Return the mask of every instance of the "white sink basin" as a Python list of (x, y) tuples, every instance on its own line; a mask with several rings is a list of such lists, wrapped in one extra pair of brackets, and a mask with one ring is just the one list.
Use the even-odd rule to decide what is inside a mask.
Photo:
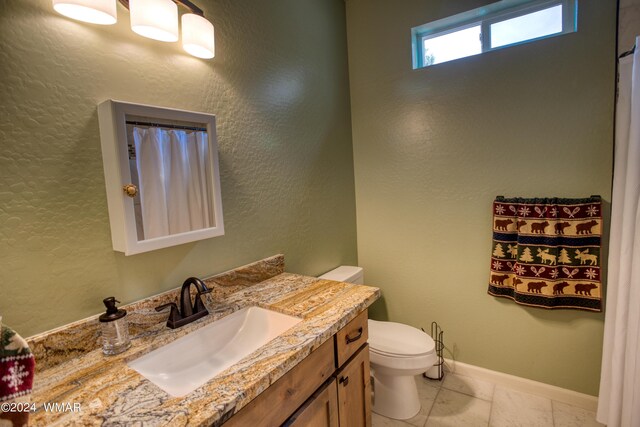
[(279, 313), (258, 307), (249, 307), (231, 314), (128, 363), (129, 366), (172, 396), (181, 397), (193, 391), (224, 370), (239, 361), (301, 321), (302, 319)]

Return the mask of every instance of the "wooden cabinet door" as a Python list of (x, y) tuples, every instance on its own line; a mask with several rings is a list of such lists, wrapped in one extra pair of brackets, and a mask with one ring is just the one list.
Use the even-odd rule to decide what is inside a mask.
[(371, 427), (371, 400), (370, 379), (369, 356), (369, 348), (367, 344), (352, 357), (337, 374), (338, 404), (340, 427)]
[(322, 387), (300, 408), (296, 412), (289, 420), (283, 424), (283, 427), (339, 427), (338, 410), (338, 403), (336, 383), (336, 379), (334, 378)]

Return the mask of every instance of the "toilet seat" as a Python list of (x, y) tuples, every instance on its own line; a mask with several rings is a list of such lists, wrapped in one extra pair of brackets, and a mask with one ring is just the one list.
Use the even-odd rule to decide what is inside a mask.
[(378, 373), (383, 373), (391, 375), (416, 375), (424, 372), (437, 362), (437, 355), (435, 352), (421, 356), (401, 357), (385, 355), (370, 351), (370, 360), (373, 370)]
[(419, 358), (433, 354), (435, 351), (435, 343), (431, 337), (422, 331), (418, 329), (408, 325), (392, 322), (382, 322), (369, 319), (368, 322), (370, 352), (386, 357), (405, 358)]
[(403, 359), (404, 358), (412, 358), (426, 356), (434, 352), (428, 352), (415, 355), (397, 354), (399, 353), (387, 352), (381, 351), (374, 348), (370, 347), (370, 351), (371, 353), (375, 353), (382, 356), (399, 358)]

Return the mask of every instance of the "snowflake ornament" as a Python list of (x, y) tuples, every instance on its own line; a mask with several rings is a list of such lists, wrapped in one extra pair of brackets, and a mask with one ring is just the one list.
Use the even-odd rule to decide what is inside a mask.
[(519, 265), (517, 265), (514, 270), (515, 270), (516, 273), (521, 276), (525, 274), (526, 270), (525, 268)]
[(523, 206), (519, 208), (518, 211), (520, 215), (521, 216), (526, 217), (530, 214), (530, 210), (527, 206)]
[(494, 261), (493, 264), (493, 268), (498, 271), (501, 270), (503, 264), (498, 261)]
[(591, 205), (586, 209), (586, 213), (591, 217), (592, 217), (598, 214), (598, 208), (595, 206)]
[(557, 269), (554, 269), (550, 274), (550, 276), (554, 279), (556, 279), (558, 277), (559, 273)]
[(507, 210), (501, 205), (497, 205), (495, 209), (496, 210), (496, 214), (501, 215)]
[(552, 207), (550, 211), (551, 214), (553, 218), (557, 218), (558, 214), (558, 209), (556, 207)]

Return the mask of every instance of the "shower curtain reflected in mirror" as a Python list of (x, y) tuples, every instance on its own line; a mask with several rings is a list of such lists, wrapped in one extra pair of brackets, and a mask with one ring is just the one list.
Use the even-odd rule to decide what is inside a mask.
[(159, 127), (145, 127), (135, 126), (133, 130), (140, 195), (140, 214), (142, 221), (143, 240), (212, 227), (209, 187), (207, 183), (211, 174), (208, 147), (208, 134), (202, 131), (167, 129)]
[[(611, 427), (640, 426), (640, 140), (640, 49), (636, 48), (635, 53), (620, 60), (619, 67), (619, 80), (616, 122), (615, 157), (607, 288), (606, 297), (606, 312), (601, 376), (597, 420)], [(636, 47), (640, 42), (640, 36), (636, 40)]]

